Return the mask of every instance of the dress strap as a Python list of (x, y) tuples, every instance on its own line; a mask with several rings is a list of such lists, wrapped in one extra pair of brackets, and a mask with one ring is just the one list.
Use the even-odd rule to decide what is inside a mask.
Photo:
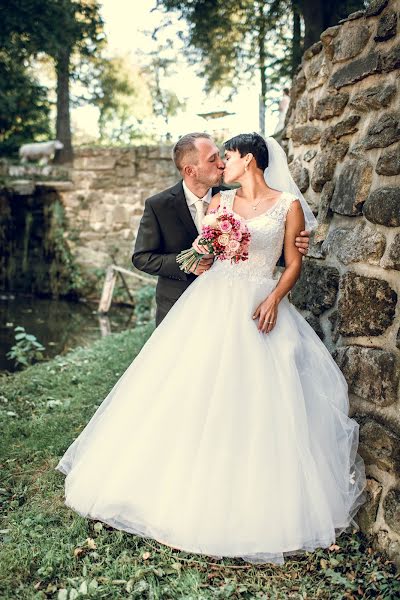
[(220, 192), (221, 198), (220, 204), (220, 208), (222, 211), (225, 207), (226, 210), (231, 210), (233, 205), (234, 198), (236, 193), (236, 189), (233, 189), (229, 190), (223, 190)]

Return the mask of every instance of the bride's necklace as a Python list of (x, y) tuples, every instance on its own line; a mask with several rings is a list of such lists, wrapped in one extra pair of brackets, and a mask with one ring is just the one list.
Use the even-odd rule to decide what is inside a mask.
[(258, 206), (261, 202), (263, 199), (262, 197), (255, 205), (251, 204), (252, 209), (253, 209), (255, 212)]

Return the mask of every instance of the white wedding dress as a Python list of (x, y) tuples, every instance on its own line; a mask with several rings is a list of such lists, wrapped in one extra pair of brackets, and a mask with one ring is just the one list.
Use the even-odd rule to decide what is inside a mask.
[[(269, 335), (259, 332), (251, 314), (276, 285), (275, 267), (282, 250), (286, 215), (295, 196), (284, 192), (269, 212), (246, 221), (252, 236), (248, 261), (236, 264), (216, 260), (210, 270), (201, 276), (182, 295), (98, 409), (88, 425), (63, 456), (56, 468), (66, 474), (66, 504), (82, 515), (138, 535), (153, 538), (175, 548), (213, 556), (240, 557), (251, 562), (283, 562), (284, 555), (329, 546), (338, 534), (354, 522), (353, 517), (364, 500), (365, 473), (363, 461), (357, 454), (359, 425), (348, 416), (347, 382), (318, 336), (286, 298), (279, 304), (277, 324)], [(232, 207), (235, 191), (222, 192), (221, 206)]]

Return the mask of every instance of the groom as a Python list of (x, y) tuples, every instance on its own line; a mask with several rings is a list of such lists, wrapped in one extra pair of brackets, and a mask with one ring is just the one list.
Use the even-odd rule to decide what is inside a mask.
[[(201, 229), (201, 222), (212, 196), (218, 192), (222, 179), (225, 165), (220, 156), (218, 147), (207, 133), (191, 133), (180, 138), (173, 148), (173, 160), (183, 180), (170, 188), (146, 200), (144, 211), (138, 230), (132, 261), (137, 269), (158, 277), (156, 292), (156, 326), (158, 326), (180, 296), (195, 279), (211, 266), (214, 258), (203, 258), (198, 267), (188, 274), (180, 270), (175, 258), (183, 250), (189, 248)], [(296, 245), (302, 254), (308, 253), (309, 233), (303, 231), (296, 240)]]

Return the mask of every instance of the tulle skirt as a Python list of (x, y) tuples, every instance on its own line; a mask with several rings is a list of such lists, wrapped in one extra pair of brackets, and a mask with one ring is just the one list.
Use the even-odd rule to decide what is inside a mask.
[(196, 280), (184, 293), (97, 410), (90, 422), (61, 459), (57, 468), (67, 475), (65, 485), (66, 504), (82, 515), (186, 551), (220, 557), (240, 557), (253, 563), (283, 563), (284, 555), (326, 547), (335, 541), (337, 535), (354, 523), (353, 517), (364, 500), (365, 475), (363, 461), (357, 454), (359, 426), (348, 414), (347, 384), (331, 355), (306, 321), (286, 299), (280, 303), (277, 324), (270, 334), (261, 334), (251, 316), (256, 307), (277, 285), (274, 279), (255, 281), (225, 277), (223, 270), (214, 267)]

